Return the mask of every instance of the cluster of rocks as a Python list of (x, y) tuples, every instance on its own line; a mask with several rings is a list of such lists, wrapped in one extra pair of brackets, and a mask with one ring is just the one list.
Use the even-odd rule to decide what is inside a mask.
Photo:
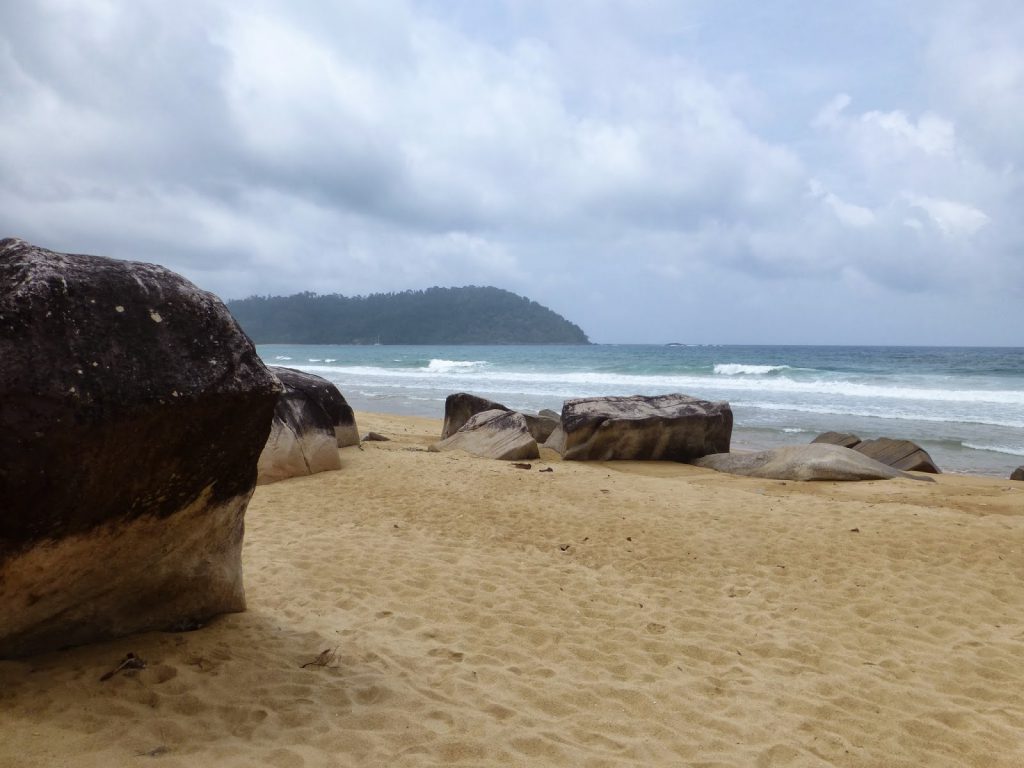
[(432, 447), (436, 450), (463, 450), (475, 455), (493, 459), (520, 460), (538, 458), (540, 445), (554, 450), (566, 460), (662, 460), (689, 461), (709, 453), (729, 450), (732, 427), (732, 413), (728, 403), (706, 401), (679, 394), (657, 396), (607, 397), (572, 399), (565, 401), (560, 415), (548, 410), (535, 415), (515, 412), (503, 405), (466, 393), (458, 393), (447, 397), (441, 440)]
[[(220, 300), (166, 269), (149, 264), (53, 252), (10, 238), (0, 244), (0, 458), (0, 659), (141, 631), (199, 624), (213, 615), (245, 609), (240, 553), (246, 507), (256, 484), (341, 467), (337, 448), (360, 443), (353, 411), (336, 387), (321, 377), (289, 368), (267, 367)], [(760, 477), (831, 480), (912, 477), (907, 471), (939, 472), (927, 453), (911, 442), (826, 433), (809, 445), (751, 454), (729, 453), (733, 420), (730, 404), (677, 395), (567, 399), (560, 413), (524, 414), (472, 394), (458, 393), (447, 398), (439, 450), (459, 449), (490, 458), (518, 461), (539, 458), (542, 445), (569, 460), (670, 460)], [(1024, 466), (1011, 477), (1024, 481)]]

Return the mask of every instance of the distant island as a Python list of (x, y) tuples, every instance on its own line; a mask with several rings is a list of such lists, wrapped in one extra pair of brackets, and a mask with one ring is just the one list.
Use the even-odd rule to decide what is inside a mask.
[(259, 296), (227, 301), (228, 308), (255, 343), (330, 344), (590, 344), (581, 328), (549, 309), (529, 299), (495, 287), (466, 286), (449, 288), (434, 287), (423, 290), (352, 297), (305, 292), (289, 296)]

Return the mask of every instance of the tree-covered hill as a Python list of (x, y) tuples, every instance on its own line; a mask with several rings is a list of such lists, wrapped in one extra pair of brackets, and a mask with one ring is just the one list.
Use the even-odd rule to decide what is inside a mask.
[(498, 288), (469, 286), (456, 288), (435, 287), (423, 290), (354, 297), (315, 294), (307, 292), (285, 297), (254, 297), (226, 302), (228, 307), (244, 329), (256, 343), (349, 344), (585, 344), (590, 342), (580, 328), (546, 307), (528, 299)]

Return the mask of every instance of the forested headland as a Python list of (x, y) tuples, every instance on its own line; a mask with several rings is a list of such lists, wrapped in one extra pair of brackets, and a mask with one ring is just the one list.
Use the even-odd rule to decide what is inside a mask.
[(529, 299), (499, 288), (470, 286), (451, 288), (434, 287), (420, 290), (351, 297), (306, 292), (288, 296), (256, 296), (227, 302), (227, 306), (249, 336), (257, 343), (338, 344), (585, 344), (590, 342), (581, 328), (549, 309)]

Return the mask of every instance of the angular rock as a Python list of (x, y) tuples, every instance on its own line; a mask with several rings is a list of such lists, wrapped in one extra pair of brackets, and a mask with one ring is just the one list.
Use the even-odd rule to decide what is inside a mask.
[(853, 449), (882, 463), (906, 471), (918, 471), (932, 473), (941, 473), (927, 452), (911, 441), (882, 438), (863, 441), (856, 435), (834, 432), (826, 432), (815, 438), (812, 443), (834, 444)]
[(486, 458), (514, 461), (539, 458), (539, 448), (529, 431), (525, 418), (522, 414), (496, 409), (474, 414), (457, 433), (431, 446), (437, 450), (463, 450), (469, 453)]
[(811, 441), (812, 444), (822, 443), (837, 445), (848, 448), (853, 448), (859, 444), (862, 440), (857, 436), (852, 434), (831, 431), (820, 434)]
[(770, 479), (807, 481), (816, 480), (845, 481), (887, 479), (902, 477), (908, 479), (934, 481), (901, 471), (876, 461), (849, 448), (825, 443), (814, 443), (807, 445), (790, 446), (759, 452), (722, 453), (705, 456), (692, 462), (693, 465), (731, 474)]
[(245, 510), (255, 484), (257, 459), (265, 442), (281, 386), (260, 361), (253, 346), (219, 299), (160, 266), (91, 256), (59, 254), (10, 238), (0, 244), (0, 657), (20, 656), (144, 630), (162, 629), (245, 608), (240, 556)]
[(549, 416), (524, 414), (530, 433), (539, 444), (543, 444), (550, 436), (555, 429), (561, 425), (559, 419), (548, 417)]
[(917, 471), (936, 474), (941, 473), (928, 453), (913, 442), (906, 440), (897, 440), (883, 437), (877, 439), (863, 441), (854, 446), (854, 450), (889, 466), (906, 471)]
[(360, 440), (353, 410), (337, 387), (329, 380), (311, 373), (280, 366), (270, 366), (270, 370), (287, 386), (305, 393), (306, 397), (318, 403), (334, 424), (338, 447), (345, 447), (359, 444)]
[(562, 457), (567, 460), (663, 460), (686, 461), (711, 453), (729, 451), (733, 419), (730, 405), (725, 402), (710, 402), (680, 394), (658, 396), (604, 397), (567, 400), (563, 405), (561, 427), (564, 434)]
[(503, 405), (468, 393), (457, 393), (447, 396), (445, 404), (445, 414), (441, 437), (442, 441), (455, 434), (473, 415), (490, 410), (499, 410), (510, 412), (510, 409)]
[(544, 447), (549, 448), (561, 454), (565, 451), (565, 433), (560, 424), (552, 431), (552, 432), (544, 443)]
[(1010, 476), (1010, 480), (1020, 481), (1024, 481), (1024, 464), (1013, 471)]
[(324, 388), (310, 379), (317, 379), (333, 387), (330, 383), (311, 374), (276, 367), (271, 369), (283, 384), (284, 391), (277, 403), (269, 436), (259, 458), (257, 483), (262, 485), (293, 477), (340, 469), (341, 466), (335, 429), (336, 418), (323, 407)]

